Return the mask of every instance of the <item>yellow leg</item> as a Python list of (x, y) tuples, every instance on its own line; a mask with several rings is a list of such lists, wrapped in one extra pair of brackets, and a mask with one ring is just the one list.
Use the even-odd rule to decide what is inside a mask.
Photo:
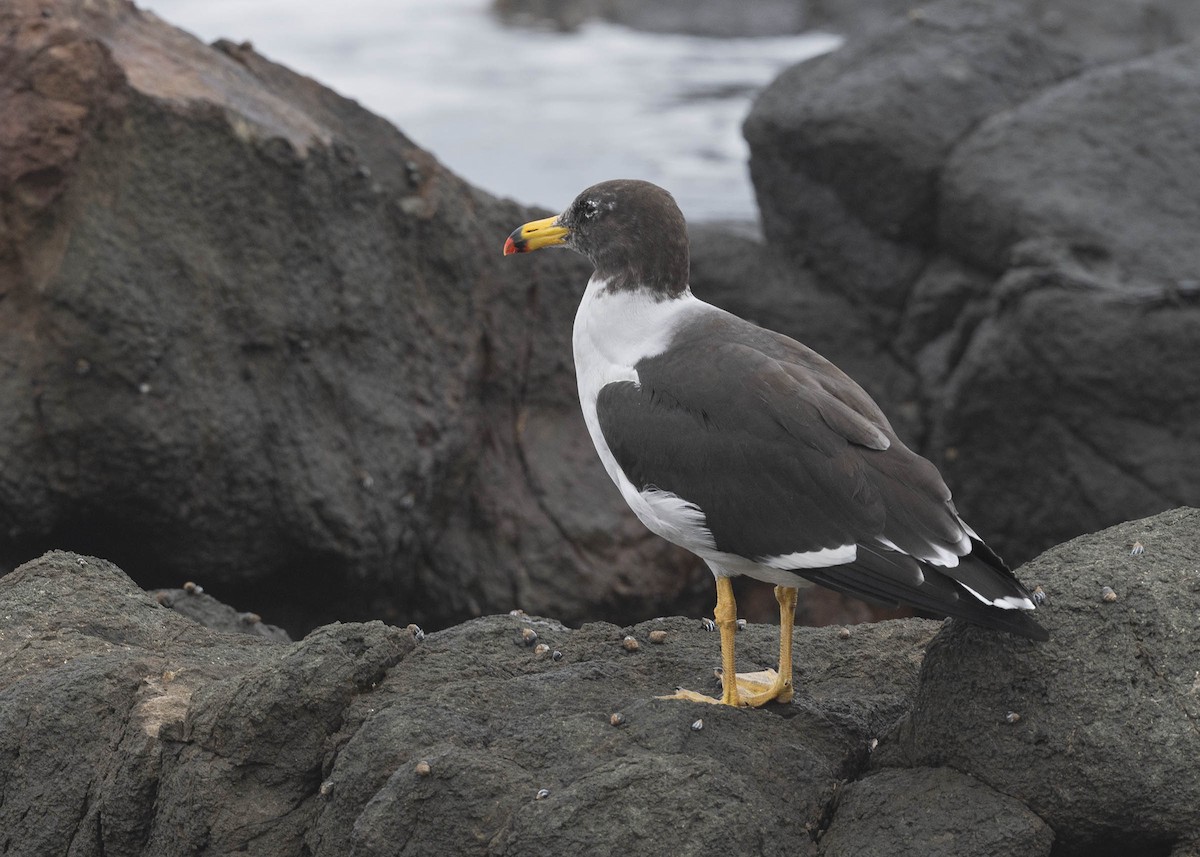
[(714, 612), (714, 618), (720, 634), (721, 643), (723, 692), (721, 702), (728, 705), (737, 706), (742, 705), (737, 680), (729, 681), (728, 676), (736, 676), (735, 649), (735, 637), (737, 628), (736, 604), (730, 577), (718, 577), (716, 582), (717, 590), (717, 602)]
[(714, 617), (721, 636), (723, 693), (720, 700), (687, 690), (680, 690), (674, 695), (661, 698), (724, 704), (735, 706), (757, 707), (771, 701), (789, 702), (793, 699), (792, 642), (797, 590), (792, 587), (776, 586), (775, 595), (780, 607), (780, 647), (779, 670), (766, 670), (754, 673), (737, 674), (735, 663), (736, 605), (730, 579), (726, 577), (717, 577), (717, 601)]
[(772, 701), (787, 703), (792, 700), (794, 693), (792, 682), (792, 643), (797, 589), (789, 587), (777, 586), (774, 591), (780, 610), (780, 643), (779, 670), (768, 669), (753, 673), (738, 673), (737, 678), (741, 704), (745, 706), (756, 707)]

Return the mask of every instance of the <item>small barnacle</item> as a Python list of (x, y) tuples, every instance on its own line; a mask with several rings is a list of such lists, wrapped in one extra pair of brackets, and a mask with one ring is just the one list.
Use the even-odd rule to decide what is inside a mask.
[(198, 594), (202, 594), (204, 591), (203, 587), (191, 581), (187, 581), (182, 588), (189, 594), (195, 595)]
[(522, 616), (526, 615), (525, 611), (521, 609), (517, 608), (517, 609), (510, 610), (508, 615), (516, 617)]
[(1020, 713), (1013, 711), (1009, 711), (1005, 716), (1005, 722), (1009, 724), (1013, 724), (1018, 722), (1022, 719)]
[(711, 632), (716, 630), (716, 623), (712, 619), (706, 618), (702, 618), (701, 621), (703, 630)]
[(1112, 603), (1117, 601), (1118, 597), (1115, 591), (1110, 586), (1104, 586), (1101, 591), (1101, 600), (1106, 603)]
[(609, 721), (611, 726), (617, 727), (622, 725), (626, 722), (626, 718), (624, 714), (620, 712), (614, 712), (610, 717)]
[(416, 763), (414, 770), (417, 775), (421, 777), (427, 777), (431, 772), (431, 767), (428, 761), (424, 760), (421, 760)]
[(868, 752), (873, 752), (877, 747), (879, 742), (877, 738), (871, 738), (867, 743)]
[(667, 637), (667, 632), (664, 630), (658, 629), (650, 632), (648, 636), (650, 642), (656, 644), (661, 644), (665, 642)]
[(536, 631), (528, 627), (524, 627), (520, 631), (521, 641), (527, 646), (532, 646), (537, 642), (538, 638)]
[(851, 635), (851, 631), (846, 627), (842, 627), (838, 629), (837, 635), (839, 639), (848, 639)]
[(544, 655), (550, 651), (550, 647), (544, 643), (538, 643), (534, 650), (535, 655), (540, 656)]
[(703, 729), (704, 723), (702, 718), (699, 718), (691, 724), (691, 731), (700, 731)]
[(173, 602), (170, 593), (164, 590), (157, 591), (154, 596), (157, 603), (166, 607), (170, 607)]
[(560, 661), (563, 656), (562, 652), (558, 650), (554, 650), (551, 656), (554, 661)]
[(736, 619), (737, 630), (744, 630), (747, 624), (747, 620), (743, 618)]
[(1040, 606), (1046, 603), (1048, 597), (1047, 596), (1042, 586), (1038, 585), (1031, 591), (1031, 597), (1035, 605)]
[(242, 624), (253, 625), (261, 623), (261, 617), (259, 614), (252, 612), (245, 612), (238, 615), (239, 620)]
[(640, 646), (637, 640), (632, 636), (626, 635), (623, 640), (622, 643), (623, 648), (627, 651), (632, 652), (638, 651)]
[(150, 393), (152, 389), (150, 383), (143, 382), (138, 385), (138, 390), (139, 394), (144, 395)]
[(1145, 551), (1145, 547), (1139, 540), (1135, 540), (1132, 546), (1130, 553), (1131, 556), (1141, 556)]
[(541, 800), (549, 796), (550, 792), (548, 789), (543, 788), (538, 790), (537, 794), (535, 799)]
[(425, 633), (418, 625), (409, 623), (406, 630), (414, 637), (414, 639), (419, 642), (425, 638)]
[(330, 780), (324, 780), (319, 787), (319, 793), (322, 797), (326, 797), (331, 794), (334, 788), (334, 783)]

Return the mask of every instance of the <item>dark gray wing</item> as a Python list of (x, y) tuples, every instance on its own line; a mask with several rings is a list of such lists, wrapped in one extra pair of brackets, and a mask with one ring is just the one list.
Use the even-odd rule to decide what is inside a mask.
[(849, 545), (884, 530), (884, 506), (857, 449), (821, 417), (820, 395), (797, 385), (774, 360), (739, 344), (723, 343), (705, 351), (702, 360), (689, 349), (672, 349), (665, 355), (640, 362), (637, 368), (641, 382), (611, 383), (601, 390), (597, 403), (600, 428), (615, 458), (636, 488), (654, 487), (677, 495), (702, 509), (718, 550), (756, 559)]
[[(1028, 595), (1004, 564), (964, 529), (937, 468), (901, 444), (875, 403), (849, 378), (805, 346), (721, 312), (680, 329), (667, 352), (638, 362), (639, 383), (619, 382), (604, 386), (596, 400), (600, 427), (611, 452), (634, 486), (671, 492), (702, 509), (718, 550), (758, 561), (852, 544), (859, 545), (859, 559), (854, 563), (796, 572), (832, 588), (877, 601), (908, 604), (945, 615), (959, 615), (985, 625), (992, 613), (1013, 614), (1000, 622), (1006, 629), (1036, 636), (1025, 617), (984, 604), (957, 585), (962, 582), (988, 600)], [(929, 565), (949, 555), (962, 557), (954, 569)]]

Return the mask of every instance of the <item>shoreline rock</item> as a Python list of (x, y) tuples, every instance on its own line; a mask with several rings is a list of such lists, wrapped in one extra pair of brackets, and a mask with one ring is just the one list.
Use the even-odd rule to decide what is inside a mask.
[(828, 327), (820, 310), (799, 337), (845, 368), (862, 365), (860, 379), (897, 423), (897, 431), (940, 468), (964, 517), (1013, 565), (1080, 532), (1200, 500), (1200, 448), (1190, 427), (1200, 422), (1200, 385), (1178, 357), (1200, 349), (1200, 294), (1193, 275), (1200, 261), (1190, 234), (1198, 213), (1200, 158), (1182, 142), (1198, 135), (1200, 68), (1187, 47), (1093, 69), (1025, 19), (1015, 6), (954, 1), (924, 6), (919, 16), (782, 73), (760, 96), (744, 125), (769, 248), (793, 291), (814, 305), (847, 306), (843, 314), (860, 322), (850, 335), (813, 342)]
[[(607, 481), (583, 428), (569, 365), (571, 318), (589, 272), (584, 261), (556, 253), (521, 266), (506, 264), (499, 249), (511, 227), (541, 214), (471, 188), (379, 116), (238, 44), (205, 45), (123, 0), (15, 0), (0, 8), (0, 213), (0, 462), (0, 572), (52, 546), (112, 556), (149, 587), (192, 579), (231, 602), (293, 605), (280, 621), (301, 632), (331, 618), (406, 617), (432, 627), (515, 605), (579, 620), (711, 601), (709, 576), (693, 558), (644, 532)], [(635, 568), (636, 584), (609, 571)]]
[[(751, 711), (656, 699), (678, 684), (711, 691), (718, 641), (694, 619), (664, 618), (625, 627), (593, 622), (578, 629), (528, 614), (483, 617), (424, 637), (378, 622), (327, 625), (294, 644), (213, 631), (165, 608), (109, 562), (62, 552), (49, 553), (0, 580), (0, 760), (0, 827), (14, 856), (56, 853), (72, 842), (85, 853), (177, 855), (247, 851), (259, 855), (322, 855), (632, 853), (655, 845), (670, 828), (673, 854), (705, 855), (718, 838), (737, 853), (984, 855), (1001, 853), (1072, 854), (1093, 853), (1099, 835), (1109, 849), (1184, 848), (1191, 834), (1200, 779), (1191, 761), (1200, 751), (1193, 672), (1200, 650), (1194, 618), (1200, 610), (1200, 509), (1182, 509), (1073, 540), (1046, 553), (1019, 572), (1050, 596), (1040, 611), (1053, 639), (1043, 645), (963, 625), (910, 619), (839, 628), (796, 629), (797, 694), (793, 704)], [(776, 627), (751, 624), (737, 635), (740, 667), (773, 665)], [(920, 816), (901, 842), (886, 818), (910, 805)], [(975, 812), (997, 820), (980, 831)], [(1102, 582), (1119, 595), (1104, 600)]]

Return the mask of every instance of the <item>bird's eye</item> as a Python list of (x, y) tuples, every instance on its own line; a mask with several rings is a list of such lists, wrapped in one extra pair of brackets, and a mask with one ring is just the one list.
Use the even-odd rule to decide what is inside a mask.
[(584, 202), (582, 214), (585, 219), (590, 219), (596, 216), (599, 210), (599, 205), (595, 200), (589, 199)]

